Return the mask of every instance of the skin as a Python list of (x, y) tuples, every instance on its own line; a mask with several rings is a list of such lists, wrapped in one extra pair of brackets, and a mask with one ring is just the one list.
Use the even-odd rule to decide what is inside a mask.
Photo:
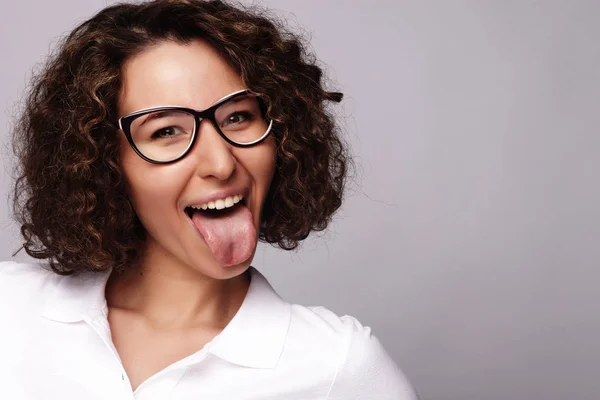
[[(120, 134), (120, 153), (123, 171), (129, 185), (131, 202), (149, 234), (141, 263), (125, 276), (110, 276), (106, 289), (110, 325), (114, 342), (134, 390), (145, 380), (174, 362), (199, 350), (225, 327), (237, 312), (248, 290), (249, 281), (248, 270), (256, 249), (256, 241), (251, 258), (238, 265), (224, 267), (214, 257), (208, 246), (190, 223), (183, 209), (191, 200), (233, 187), (248, 188), (246, 203), (252, 214), (255, 227), (258, 232), (262, 207), (274, 174), (275, 162), (275, 145), (272, 137), (253, 147), (247, 148), (234, 147), (223, 140), (208, 121), (202, 121), (195, 147), (184, 159), (168, 165), (155, 165), (142, 160), (128, 144), (124, 135)], [(212, 47), (205, 42), (197, 40), (189, 44), (162, 42), (147, 49), (126, 62), (122, 69), (123, 85), (119, 100), (119, 116), (150, 107), (176, 105), (201, 110), (209, 107), (224, 96), (246, 87), (240, 77)]]

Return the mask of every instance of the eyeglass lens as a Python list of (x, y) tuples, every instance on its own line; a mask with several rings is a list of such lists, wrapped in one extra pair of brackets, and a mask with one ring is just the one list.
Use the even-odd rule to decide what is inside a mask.
[[(167, 110), (151, 112), (138, 117), (130, 124), (130, 131), (132, 139), (137, 149), (147, 158), (161, 162), (170, 161), (178, 158), (186, 152), (191, 145), (196, 128), (196, 121), (194, 115), (184, 111)], [(215, 112), (215, 120), (221, 133), (233, 142), (240, 144), (249, 144), (262, 138), (267, 132), (268, 124), (263, 115), (258, 98), (250, 93), (242, 96), (237, 96), (219, 106)]]

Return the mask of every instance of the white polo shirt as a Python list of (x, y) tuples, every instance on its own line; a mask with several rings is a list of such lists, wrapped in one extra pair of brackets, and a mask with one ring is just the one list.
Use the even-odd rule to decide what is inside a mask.
[(388, 355), (370, 329), (349, 316), (339, 317), (323, 307), (305, 307), (287, 303), (280, 298), (262, 274), (252, 267), (249, 291), (240, 309), (226, 328), (201, 350), (173, 364), (146, 380), (133, 392), (111, 337), (104, 290), (110, 272), (80, 274), (76, 276), (60, 276), (36, 264), (1, 262), (0, 270), (0, 398), (15, 400), (27, 399), (94, 400), (156, 400), (160, 399), (185, 400), (415, 400), (417, 396), (405, 376)]

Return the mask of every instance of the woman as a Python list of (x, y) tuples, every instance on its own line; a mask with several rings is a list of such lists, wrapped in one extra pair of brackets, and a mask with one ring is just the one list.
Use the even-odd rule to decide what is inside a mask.
[(14, 193), (15, 214), (21, 225), (25, 251), (34, 258), (47, 260), (47, 270), (36, 264), (3, 263), (0, 268), (0, 316), (10, 324), (0, 332), (0, 374), (6, 399), (130, 399), (159, 399), (416, 399), (410, 384), (368, 328), (349, 316), (339, 317), (325, 308), (293, 305), (283, 301), (251, 263), (258, 239), (293, 250), (311, 231), (324, 229), (340, 205), (349, 159), (325, 103), (341, 101), (341, 94), (324, 90), (320, 70), (306, 54), (298, 37), (285, 32), (273, 19), (219, 1), (159, 0), (145, 4), (110, 6), (72, 31), (35, 80), (13, 139), (21, 165)]

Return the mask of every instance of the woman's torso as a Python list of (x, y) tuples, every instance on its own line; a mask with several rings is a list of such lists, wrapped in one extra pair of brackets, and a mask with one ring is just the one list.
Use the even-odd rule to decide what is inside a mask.
[(196, 336), (191, 332), (187, 335), (145, 337), (126, 322), (118, 323), (119, 315), (110, 326), (104, 293), (107, 273), (63, 277), (44, 270), (39, 265), (8, 262), (0, 264), (0, 315), (4, 325), (0, 333), (0, 374), (3, 378), (0, 398), (23, 399), (55, 398), (68, 399), (209, 399), (264, 400), (268, 399), (307, 400), (365, 399), (370, 398), (407, 400), (416, 398), (410, 385), (371, 332), (352, 317), (341, 317), (322, 307), (305, 307), (284, 302), (259, 272), (253, 269), (250, 288), (240, 310), (222, 332)]

